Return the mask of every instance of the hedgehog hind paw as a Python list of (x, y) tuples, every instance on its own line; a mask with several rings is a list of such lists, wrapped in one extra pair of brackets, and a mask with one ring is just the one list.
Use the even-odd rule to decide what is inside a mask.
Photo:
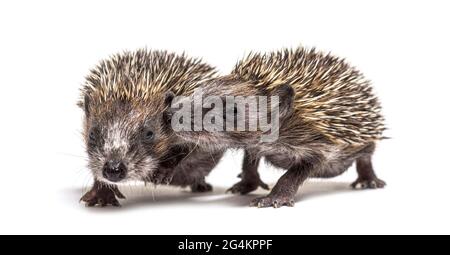
[(270, 195), (270, 194), (264, 197), (260, 197), (253, 200), (250, 204), (250, 206), (255, 207), (261, 208), (270, 207), (278, 208), (284, 206), (293, 207), (295, 203), (294, 199), (290, 196), (276, 195)]
[(376, 189), (383, 188), (386, 186), (386, 182), (376, 177), (372, 177), (374, 178), (365, 179), (359, 178), (354, 182), (350, 186), (354, 189)]

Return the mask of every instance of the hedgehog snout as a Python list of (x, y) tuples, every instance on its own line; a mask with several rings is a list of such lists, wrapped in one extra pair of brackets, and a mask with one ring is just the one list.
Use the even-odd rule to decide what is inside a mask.
[(107, 161), (104, 166), (102, 171), (103, 177), (113, 182), (117, 182), (125, 178), (127, 174), (127, 168), (125, 164), (121, 161), (113, 160), (109, 161)]

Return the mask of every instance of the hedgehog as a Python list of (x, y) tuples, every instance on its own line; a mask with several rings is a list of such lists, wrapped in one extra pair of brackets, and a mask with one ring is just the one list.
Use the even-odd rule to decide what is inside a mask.
[(208, 130), (175, 132), (176, 137), (187, 144), (192, 143), (207, 150), (216, 150), (232, 148), (243, 148), (245, 152), (241, 180), (228, 190), (234, 193), (246, 194), (260, 187), (267, 189), (268, 185), (261, 181), (257, 170), (260, 159), (264, 157), (267, 162), (277, 167), (287, 170), (277, 182), (268, 195), (254, 199), (250, 205), (260, 207), (270, 207), (293, 206), (296, 193), (303, 182), (309, 178), (330, 178), (345, 172), (355, 161), (358, 179), (350, 185), (355, 188), (381, 188), (385, 186), (385, 182), (378, 178), (373, 169), (371, 159), (376, 143), (384, 138), (383, 133), (385, 126), (379, 101), (372, 90), (371, 83), (354, 67), (350, 65), (343, 59), (316, 50), (300, 47), (296, 49), (287, 49), (269, 53), (251, 53), (237, 64), (230, 74), (205, 82), (201, 85), (203, 97), (220, 96), (225, 104), (227, 96), (248, 96), (252, 95), (279, 96), (279, 138), (270, 142), (261, 141), (262, 131), (233, 131), (216, 132)]
[(198, 59), (188, 57), (184, 54), (179, 55), (165, 51), (154, 51), (141, 49), (134, 51), (125, 51), (100, 62), (87, 76), (81, 90), (81, 97), (78, 104), (84, 111), (83, 135), (88, 156), (88, 166), (94, 177), (93, 187), (80, 199), (90, 206), (120, 205), (117, 198), (125, 198), (118, 188), (117, 184), (132, 181), (139, 181), (190, 187), (193, 192), (209, 191), (213, 187), (205, 182), (205, 177), (211, 170), (222, 156), (224, 151), (206, 152), (189, 144), (175, 144), (165, 113), (170, 98), (181, 95), (190, 95), (194, 89), (204, 82), (216, 76), (216, 69)]

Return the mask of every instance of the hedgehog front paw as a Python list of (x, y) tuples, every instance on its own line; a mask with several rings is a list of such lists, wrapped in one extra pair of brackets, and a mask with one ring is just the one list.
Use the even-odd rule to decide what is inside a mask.
[(371, 177), (373, 178), (359, 178), (354, 182), (351, 185), (352, 188), (357, 189), (373, 189), (382, 188), (386, 186), (386, 182), (376, 177)]
[(152, 174), (150, 176), (150, 181), (155, 184), (160, 185), (158, 184), (163, 184), (167, 185), (171, 183), (172, 180), (174, 175), (174, 171), (170, 169), (161, 168), (157, 168), (159, 169), (154, 170)]
[(266, 190), (269, 190), (269, 186), (262, 181), (263, 180), (257, 179), (259, 180), (251, 180), (253, 181), (246, 180), (242, 180), (235, 184), (225, 192), (230, 192), (234, 194), (239, 194), (244, 195), (249, 193), (255, 190), (259, 187), (260, 187)]
[(271, 207), (278, 208), (282, 206), (286, 206), (293, 207), (295, 203), (292, 197), (291, 196), (273, 195), (269, 194), (268, 196), (257, 198), (253, 200), (250, 204), (250, 206), (261, 208), (267, 207)]
[(213, 190), (212, 185), (209, 184), (205, 182), (199, 182), (201, 183), (196, 183), (191, 185), (190, 187), (192, 192), (194, 193), (198, 193), (209, 192)]
[(111, 185), (103, 184), (95, 182), (91, 190), (82, 196), (80, 200), (86, 203), (86, 206), (91, 207), (98, 205), (102, 207), (109, 205), (115, 206), (119, 208), (120, 204), (116, 198), (125, 199), (125, 197), (119, 190), (116, 185)]

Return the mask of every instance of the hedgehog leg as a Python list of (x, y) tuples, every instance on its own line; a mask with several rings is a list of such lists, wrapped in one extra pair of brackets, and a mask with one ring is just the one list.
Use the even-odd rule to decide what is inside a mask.
[(93, 186), (90, 191), (83, 195), (80, 200), (86, 203), (86, 206), (93, 207), (91, 206), (99, 205), (102, 207), (109, 205), (116, 206), (116, 207), (121, 205), (116, 198), (125, 199), (125, 197), (119, 190), (116, 185), (104, 184), (96, 180)]
[(212, 152), (205, 152), (197, 149), (193, 151), (176, 166), (175, 166), (173, 170), (174, 174), (170, 184), (171, 185), (184, 187), (189, 186), (192, 192), (205, 192), (212, 191), (212, 186), (205, 181), (205, 177), (211, 172), (220, 160), (223, 155), (224, 151)]
[(301, 184), (315, 171), (321, 167), (321, 163), (324, 158), (319, 155), (310, 156), (312, 157), (305, 158), (293, 164), (284, 175), (280, 177), (280, 178), (272, 190), (267, 196), (254, 199), (250, 204), (250, 206), (265, 207), (272, 207), (277, 208), (283, 206), (294, 206), (294, 198)]
[(356, 181), (351, 184), (352, 187), (356, 189), (365, 189), (369, 188), (374, 189), (379, 188), (383, 188), (386, 184), (383, 180), (379, 179), (374, 172), (371, 160), (372, 155), (370, 154), (366, 154), (356, 159), (356, 167), (358, 175), (358, 177)]
[(242, 180), (235, 184), (230, 188), (226, 191), (235, 194), (237, 193), (242, 195), (247, 194), (255, 190), (259, 187), (264, 189), (269, 190), (269, 186), (263, 182), (260, 178), (258, 171), (258, 166), (260, 161), (260, 157), (256, 156), (249, 151), (245, 149), (243, 162), (242, 173), (238, 176)]

